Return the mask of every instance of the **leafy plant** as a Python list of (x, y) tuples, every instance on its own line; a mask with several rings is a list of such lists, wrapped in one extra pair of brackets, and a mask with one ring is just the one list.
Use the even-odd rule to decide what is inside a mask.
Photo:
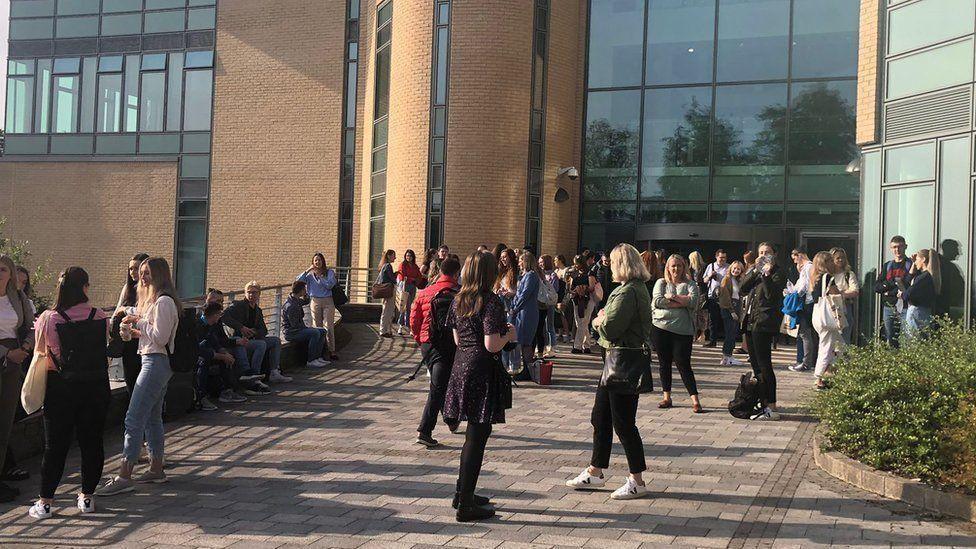
[(936, 483), (976, 488), (976, 463), (972, 463), (976, 441), (976, 412), (971, 404), (976, 390), (976, 334), (947, 319), (939, 319), (925, 339), (917, 339), (896, 350), (879, 341), (863, 347), (852, 347), (835, 365), (830, 389), (817, 395), (814, 406), (821, 419), (826, 442), (830, 447), (873, 467)]
[[(51, 302), (50, 296), (46, 294), (38, 294), (36, 290), (37, 286), (45, 286), (52, 279), (48, 267), (48, 261), (35, 261), (34, 256), (30, 249), (30, 243), (26, 240), (21, 241), (7, 236), (5, 229), (7, 222), (6, 217), (0, 217), (0, 255), (7, 255), (11, 257), (16, 265), (24, 266), (30, 273), (32, 289), (30, 297), (34, 302), (37, 310), (41, 311), (49, 307)], [(33, 269), (30, 268), (33, 263)]]

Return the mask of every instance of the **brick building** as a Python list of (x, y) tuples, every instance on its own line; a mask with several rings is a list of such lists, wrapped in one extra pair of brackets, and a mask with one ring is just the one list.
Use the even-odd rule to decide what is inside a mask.
[[(31, 240), (38, 255), (51, 257), (54, 265), (80, 264), (90, 268), (98, 301), (114, 300), (128, 256), (140, 250), (173, 258), (181, 292), (195, 295), (208, 286), (234, 288), (255, 277), (267, 283), (288, 281), (320, 250), (335, 264), (371, 268), (385, 248), (421, 250), (444, 242), (460, 252), (499, 242), (570, 255), (581, 246), (606, 249), (620, 240), (675, 251), (727, 249), (736, 255), (761, 240), (813, 246), (844, 245), (856, 255), (859, 185), (848, 165), (855, 160), (855, 103), (862, 126), (871, 122), (871, 82), (857, 83), (858, 21), (877, 1), (833, 0), (302, 0), (11, 0), (5, 155), (0, 162), (0, 211), (14, 237)], [(874, 66), (864, 56), (878, 39), (862, 31), (860, 71), (867, 76)], [(35, 222), (45, 212), (57, 212), (63, 226)]]

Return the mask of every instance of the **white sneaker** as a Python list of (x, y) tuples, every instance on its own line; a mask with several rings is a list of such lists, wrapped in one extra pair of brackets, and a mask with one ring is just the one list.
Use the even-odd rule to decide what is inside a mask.
[(638, 485), (633, 479), (628, 477), (628, 479), (626, 483), (611, 494), (611, 499), (618, 500), (625, 500), (641, 498), (647, 495), (648, 493), (646, 486)]
[(331, 362), (322, 358), (319, 358), (312, 361), (306, 363), (306, 368), (318, 369), (327, 367), (331, 365)]
[(720, 366), (728, 366), (729, 364), (730, 357), (724, 356), (723, 357), (720, 363)]
[(293, 381), (293, 378), (288, 376), (281, 375), (280, 369), (275, 369), (270, 372), (269, 378), (269, 382), (274, 383), (285, 383)]
[(725, 365), (732, 366), (741, 366), (745, 365), (745, 363), (731, 356), (727, 358), (727, 364)]
[(79, 495), (77, 499), (77, 506), (79, 510), (83, 513), (90, 513), (95, 511), (95, 507), (93, 501), (93, 496), (86, 496)]
[(767, 406), (759, 416), (754, 419), (764, 421), (778, 421), (782, 418), (779, 413), (770, 409)]
[(45, 504), (37, 500), (29, 509), (28, 513), (30, 517), (37, 519), (43, 519), (50, 518), (52, 515), (51, 507), (49, 504)]
[(604, 487), (606, 482), (604, 476), (597, 477), (590, 474), (587, 469), (584, 469), (578, 476), (573, 479), (566, 481), (566, 486), (578, 490), (590, 490)]

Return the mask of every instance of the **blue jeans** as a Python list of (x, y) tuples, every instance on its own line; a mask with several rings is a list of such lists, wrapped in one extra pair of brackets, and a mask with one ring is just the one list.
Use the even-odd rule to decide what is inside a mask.
[(326, 335), (326, 330), (320, 328), (306, 327), (294, 333), (287, 334), (286, 338), (289, 342), (300, 343), (306, 343), (308, 348), (307, 363), (322, 357), (323, 348), (322, 343)]
[(910, 305), (905, 311), (903, 336), (906, 342), (924, 336), (924, 330), (929, 326), (932, 317), (931, 310), (932, 309)]
[(723, 322), (724, 331), (723, 356), (727, 357), (732, 356), (739, 333), (738, 323), (733, 316), (731, 309), (727, 309), (721, 308), (721, 315)]
[(900, 329), (904, 324), (906, 319), (906, 312), (904, 309), (900, 314), (894, 306), (884, 305), (882, 313), (886, 342), (893, 347), (897, 348), (899, 344), (898, 340)]
[(555, 314), (555, 307), (550, 307), (547, 314), (546, 319), (546, 326), (548, 334), (548, 343), (550, 347), (554, 347), (556, 344)]
[(169, 363), (169, 358), (165, 353), (142, 355), (140, 372), (137, 378), (124, 421), (123, 458), (130, 464), (135, 464), (138, 460), (143, 440), (145, 440), (151, 457), (158, 460), (164, 458), (164, 432), (162, 418), (163, 403), (169, 379), (173, 376)]
[[(251, 353), (249, 361), (251, 371), (263, 373), (267, 373), (279, 368), (280, 362), (280, 342), (279, 338), (272, 336), (267, 336), (261, 339), (257, 339), (249, 340), (246, 346), (247, 351)], [(266, 372), (262, 367), (266, 352), (270, 354), (270, 366)]]
[(248, 357), (248, 350), (245, 346), (235, 345), (229, 349), (229, 350), (234, 358), (234, 371), (238, 377), (245, 375), (256, 375), (260, 374), (260, 364), (252, 367)]

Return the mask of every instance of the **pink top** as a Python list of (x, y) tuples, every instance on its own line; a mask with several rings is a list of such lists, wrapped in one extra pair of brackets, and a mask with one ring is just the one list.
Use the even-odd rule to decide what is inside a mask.
[[(35, 322), (35, 326), (36, 334), (40, 335), (43, 332), (45, 339), (46, 345), (55, 356), (60, 356), (60, 343), (56, 328), (57, 325), (66, 322), (62, 316), (53, 310), (49, 310), (42, 313)], [(65, 310), (64, 314), (73, 321), (87, 319), (91, 311), (92, 307), (89, 303), (81, 303)], [(102, 319), (107, 318), (108, 314), (97, 308), (94, 319)]]

